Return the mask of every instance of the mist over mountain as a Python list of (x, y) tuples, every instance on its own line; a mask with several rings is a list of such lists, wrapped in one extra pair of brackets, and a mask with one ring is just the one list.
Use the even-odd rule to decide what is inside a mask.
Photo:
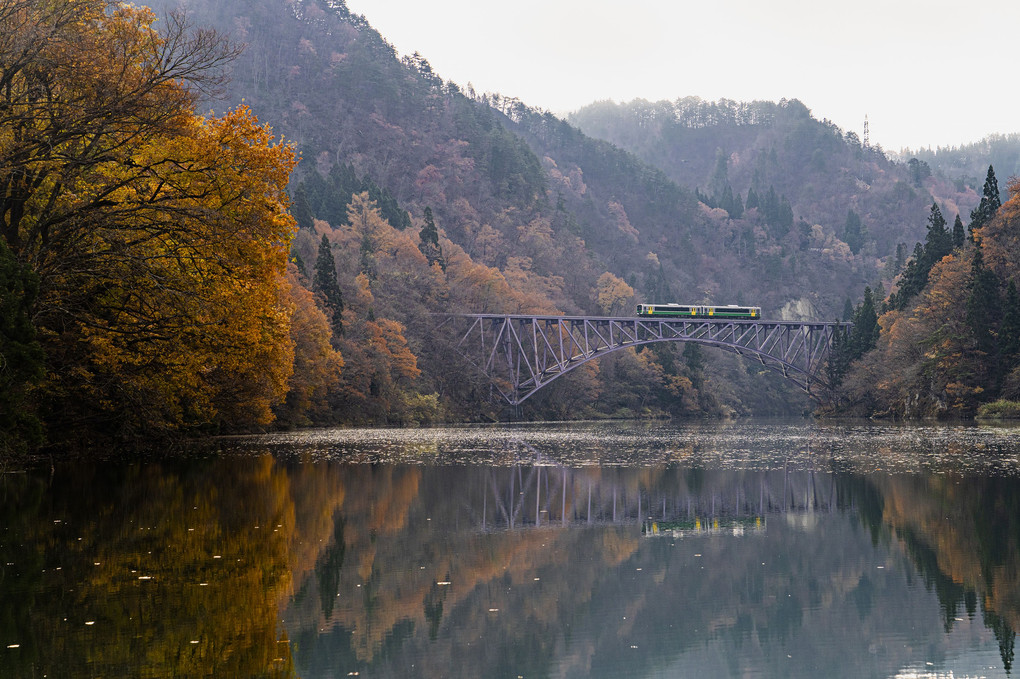
[(966, 214), (975, 206), (989, 158), (971, 154), (981, 170), (963, 181), (951, 181), (962, 175), (947, 165), (944, 172), (932, 172), (932, 163), (920, 163), (928, 158), (912, 157), (899, 163), (852, 131), (843, 131), (828, 121), (816, 119), (801, 101), (762, 102), (704, 101), (692, 97), (669, 102), (595, 103), (572, 114), (569, 120), (590, 135), (608, 139), (661, 169), (681, 185), (702, 187), (710, 197), (729, 183), (734, 193), (745, 195), (749, 187), (759, 194), (771, 187), (788, 198), (797, 217), (832, 229), (839, 238), (846, 234), (840, 230), (850, 210), (859, 215), (874, 244), (873, 256), (883, 258), (895, 253), (896, 243), (905, 242), (910, 246), (924, 234), (921, 216), (934, 200), (947, 215)]

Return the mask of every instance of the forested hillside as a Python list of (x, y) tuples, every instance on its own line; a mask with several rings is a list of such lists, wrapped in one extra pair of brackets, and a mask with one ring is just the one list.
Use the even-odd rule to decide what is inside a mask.
[(1016, 178), (1009, 184), (1012, 197), (1002, 205), (994, 168), (988, 167), (981, 202), (966, 227), (958, 220), (950, 226), (936, 204), (931, 205), (925, 242), (918, 243), (892, 294), (872, 296), (870, 289), (856, 311), (854, 332), (839, 344), (829, 372), (838, 388), (832, 412), (911, 418), (960, 418), (979, 414), (1016, 416), (1016, 403), (1020, 398), (1020, 301), (1016, 281), (1020, 272), (1020, 198)]

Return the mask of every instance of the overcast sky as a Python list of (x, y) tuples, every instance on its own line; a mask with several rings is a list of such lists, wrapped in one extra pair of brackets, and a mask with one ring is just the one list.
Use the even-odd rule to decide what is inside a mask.
[(815, 116), (862, 135), (865, 116), (869, 119), (871, 142), (889, 150), (956, 145), (977, 141), (992, 133), (1020, 132), (1020, 89), (1008, 81), (1019, 54), (1009, 48), (1020, 25), (1020, 2), (996, 0), (975, 4), (957, 0), (863, 0), (848, 3), (823, 0), (582, 0), (346, 0), (351, 11), (363, 15), (402, 56), (419, 51), (441, 77), (465, 87), (470, 82), (477, 91), (516, 96), (529, 105), (563, 115), (595, 100), (672, 99), (687, 96), (744, 101), (798, 98)]

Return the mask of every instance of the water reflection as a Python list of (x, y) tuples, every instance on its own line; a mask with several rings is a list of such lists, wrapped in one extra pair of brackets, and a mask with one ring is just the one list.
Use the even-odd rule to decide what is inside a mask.
[(214, 457), (170, 462), (79, 464), (3, 476), (0, 482), (0, 676), (599, 677), (715, 676), (778, 677), (1006, 676), (1011, 673), (1020, 607), (1020, 493), (1012, 433), (972, 429), (859, 430), (761, 426), (632, 429), (612, 427), (318, 433), (310, 437), (234, 441)]
[(52, 473), (6, 474), (0, 487), (0, 553), (3, 612), (0, 616), (0, 641), (5, 647), (0, 675), (16, 677), (155, 676), (292, 676), (290, 648), (278, 635), (277, 612), (290, 581), (288, 541), (294, 525), (294, 506), (286, 490), (289, 475), (269, 458), (184, 465), (64, 465)]

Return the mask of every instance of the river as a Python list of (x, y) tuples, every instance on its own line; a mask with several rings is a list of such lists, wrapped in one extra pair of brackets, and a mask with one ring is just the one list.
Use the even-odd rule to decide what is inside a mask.
[(580, 423), (404, 429), (340, 429), (223, 439), (164, 454), (44, 463), (0, 472), (0, 677), (510, 677), (1007, 677), (1013, 673), (1015, 633), (1020, 623), (1020, 428), (989, 426), (854, 424), (752, 420), (727, 423)]

